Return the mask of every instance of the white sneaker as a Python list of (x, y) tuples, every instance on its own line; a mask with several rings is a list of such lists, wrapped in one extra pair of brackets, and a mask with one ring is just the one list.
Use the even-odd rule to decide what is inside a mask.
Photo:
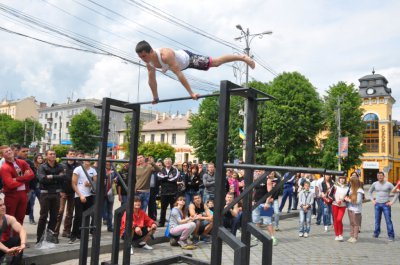
[(328, 226), (325, 226), (325, 228), (324, 232), (328, 232)]
[(339, 236), (336, 236), (335, 239), (335, 241), (340, 241)]
[(145, 246), (144, 244), (142, 248), (146, 249), (147, 250), (153, 250), (153, 247), (152, 247), (147, 244), (145, 244)]
[(316, 219), (316, 215), (312, 215), (312, 219)]
[(304, 238), (307, 238), (308, 237), (308, 233), (304, 233)]
[(341, 235), (338, 236), (339, 240), (339, 241), (343, 241), (343, 236)]
[(303, 233), (299, 233), (299, 237), (303, 237)]
[(132, 256), (134, 254), (133, 247), (134, 246), (131, 246), (130, 253)]

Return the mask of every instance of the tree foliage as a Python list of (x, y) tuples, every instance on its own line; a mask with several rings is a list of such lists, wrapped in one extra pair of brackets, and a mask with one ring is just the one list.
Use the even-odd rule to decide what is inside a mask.
[[(200, 161), (216, 161), (216, 155), (218, 127), (218, 98), (213, 97), (204, 99), (200, 104), (198, 113), (191, 116), (189, 122), (191, 126), (188, 130), (187, 134), (190, 145), (194, 147), (195, 153), (199, 160)], [(239, 136), (239, 128), (243, 128), (243, 117), (238, 115), (239, 110), (243, 108), (243, 98), (236, 96), (232, 96), (230, 104), (230, 113), (228, 147), (228, 158), (231, 162), (235, 158), (242, 157), (242, 141)]]
[(10, 116), (6, 114), (0, 114), (0, 145), (9, 145), (15, 143), (30, 145), (33, 141), (41, 139), (45, 135), (44, 130), (40, 123), (38, 121), (28, 118), (24, 120), (15, 120)]
[(349, 85), (343, 82), (338, 82), (338, 83), (330, 87), (325, 98), (324, 110), (325, 118), (325, 126), (329, 133), (328, 132), (327, 138), (322, 141), (323, 145), (321, 160), (321, 166), (328, 168), (337, 168), (338, 164), (338, 141), (337, 118), (337, 114), (338, 98), (342, 97), (340, 105), (341, 127), (341, 137), (347, 136), (349, 139), (348, 156), (342, 159), (342, 170), (348, 170), (361, 163), (360, 157), (365, 151), (362, 146), (363, 136), (365, 125), (362, 119), (363, 111), (361, 107), (362, 100), (358, 92), (353, 84)]
[[(308, 166), (312, 166), (316, 164), (318, 156), (316, 145), (316, 137), (322, 128), (323, 121), (322, 112), (322, 102), (314, 86), (303, 76), (295, 71), (291, 73), (284, 73), (276, 77), (270, 84), (266, 85), (264, 91), (277, 99), (268, 102), (261, 107), (259, 113), (261, 128), (259, 139), (261, 145), (265, 147), (264, 151), (259, 154), (257, 158), (260, 163), (265, 163), (275, 165)], [(253, 87), (263, 89), (261, 84), (252, 84)]]
[(81, 114), (75, 115), (72, 119), (69, 127), (69, 131), (74, 148), (86, 152), (93, 152), (98, 145), (99, 140), (96, 136), (100, 136), (100, 121), (93, 112), (86, 108)]
[(145, 156), (145, 157), (152, 156), (156, 159), (163, 159), (169, 157), (174, 161), (175, 159), (175, 149), (170, 144), (166, 143), (156, 143), (149, 142), (145, 143), (141, 143), (138, 149), (138, 154), (141, 154)]
[(67, 154), (70, 147), (69, 147), (65, 145), (53, 145), (52, 148), (55, 151), (57, 158), (65, 157)]

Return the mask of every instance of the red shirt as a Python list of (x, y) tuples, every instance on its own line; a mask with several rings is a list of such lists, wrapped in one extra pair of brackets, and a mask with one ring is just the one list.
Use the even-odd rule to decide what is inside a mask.
[[(154, 225), (156, 222), (147, 215), (143, 210), (139, 209), (138, 213), (136, 216), (133, 212), (133, 217), (132, 228), (137, 227), (143, 228), (144, 227), (151, 227), (153, 223)], [(120, 235), (121, 238), (124, 233), (125, 231), (126, 221), (126, 212), (125, 212), (121, 220)]]
[(33, 171), (30, 167), (28, 163), (23, 160), (19, 159), (15, 159), (16, 163), (21, 170), (21, 175), (19, 176), (14, 166), (13, 162), (5, 161), (0, 170), (0, 176), (3, 182), (3, 192), (13, 192), (17, 190), (17, 188), (24, 184), (25, 184), (25, 191), (28, 192), (29, 190), (29, 183), (35, 176)]

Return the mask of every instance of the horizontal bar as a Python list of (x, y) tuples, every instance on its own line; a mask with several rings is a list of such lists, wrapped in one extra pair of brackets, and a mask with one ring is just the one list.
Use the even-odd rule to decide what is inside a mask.
[[(64, 161), (64, 160), (68, 160), (83, 161), (99, 161), (99, 158), (84, 158), (72, 157), (74, 158), (68, 157), (61, 157), (60, 159)], [(123, 163), (130, 163), (130, 161), (125, 159), (106, 159), (106, 162), (110, 162)]]
[(218, 236), (234, 250), (235, 250), (246, 247), (247, 246), (243, 243), (237, 238), (228, 230), (224, 227), (223, 228), (222, 226), (218, 228)]
[(246, 164), (237, 164), (225, 163), (224, 166), (226, 168), (250, 169), (270, 170), (277, 171), (287, 171), (299, 173), (310, 173), (319, 174), (340, 175), (344, 175), (344, 171), (337, 171), (331, 170), (327, 171), (326, 169), (320, 168), (311, 168), (299, 167), (277, 166), (268, 165)]
[[(193, 99), (192, 97), (188, 96), (186, 97), (171, 98), (169, 99), (160, 100), (156, 103), (162, 103), (167, 102), (178, 101), (189, 100)], [(132, 103), (128, 103), (124, 106), (128, 108), (129, 108), (135, 105), (142, 105), (149, 104), (153, 104), (153, 101), (145, 101), (143, 102)], [(197, 97), (198, 99), (212, 97), (216, 97), (220, 95), (219, 93), (214, 93), (216, 94), (212, 94), (200, 95)]]
[(270, 98), (265, 97), (261, 98), (257, 98), (256, 101), (263, 101), (276, 100), (276, 98), (271, 96)]

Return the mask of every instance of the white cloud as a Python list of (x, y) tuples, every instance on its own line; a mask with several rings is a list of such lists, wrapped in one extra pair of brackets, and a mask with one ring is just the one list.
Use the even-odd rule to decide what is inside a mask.
[[(400, 17), (397, 13), (400, 3), (394, 0), (381, 2), (371, 0), (350, 2), (346, 1), (288, 1), (242, 0), (233, 2), (226, 0), (182, 1), (159, 1), (147, 1), (161, 10), (225, 40), (242, 47), (245, 43), (232, 40), (241, 34), (235, 27), (238, 23), (256, 33), (272, 29), (274, 33), (261, 39), (253, 39), (250, 49), (277, 72), (298, 71), (307, 77), (318, 89), (321, 95), (331, 85), (343, 80), (358, 86), (358, 79), (371, 72), (373, 67), (388, 79), (394, 98), (400, 101), (400, 81), (398, 44), (400, 40)], [(123, 64), (119, 59), (56, 48), (5, 33), (0, 31), (0, 40), (2, 44), (0, 51), (0, 76), (2, 80), (0, 97), (4, 95), (3, 90), (12, 90), (15, 98), (32, 94), (47, 102), (62, 102), (73, 92), (80, 97), (102, 97), (110, 95), (119, 99), (137, 101), (138, 66)], [(170, 39), (175, 40), (205, 55), (217, 56), (232, 52), (232, 49), (159, 19), (129, 2), (96, 1), (128, 18), (130, 22), (89, 3), (77, 0), (112, 18), (107, 19), (73, 2), (66, 4), (59, 1), (49, 2), (103, 29), (99, 29), (68, 15), (41, 1), (9, 1), (1, 2), (57, 26), (88, 37), (121, 51), (129, 58), (136, 58), (133, 49), (137, 41), (147, 39), (156, 47), (183, 47)], [(190, 70), (185, 72), (206, 81), (218, 84), (225, 79), (236, 81), (231, 68), (226, 66), (206, 72)], [(162, 98), (186, 95), (185, 89), (177, 82), (158, 75), (159, 93)], [(22, 26), (0, 15), (0, 24), (7, 28), (56, 42), (71, 45), (65, 38), (49, 37), (45, 34)], [(250, 77), (267, 83), (275, 77), (259, 65), (250, 72)], [(160, 104), (151, 108), (175, 111), (182, 108), (197, 108), (198, 103), (189, 101), (181, 104)], [(140, 100), (149, 100), (151, 96), (145, 69), (141, 69)], [(394, 118), (400, 119), (400, 110), (397, 102), (392, 112)], [(194, 85), (195, 89), (203, 88), (208, 89), (207, 85)]]

